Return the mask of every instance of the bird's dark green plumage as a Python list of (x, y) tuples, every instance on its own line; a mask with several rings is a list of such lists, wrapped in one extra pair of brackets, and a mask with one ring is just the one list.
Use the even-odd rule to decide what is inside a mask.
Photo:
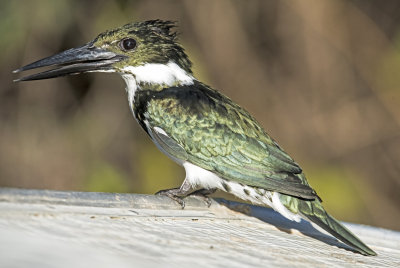
[(71, 49), (20, 68), (16, 72), (52, 65), (59, 66), (54, 69), (24, 77), (15, 81), (36, 80), (86, 72), (114, 72), (120, 74), (126, 82), (129, 104), (136, 119), (160, 150), (186, 169), (186, 177), (181, 187), (162, 191), (166, 195), (183, 204), (181, 198), (196, 190), (205, 193), (220, 189), (257, 204), (270, 206), (287, 218), (298, 221), (302, 217), (315, 223), (360, 253), (366, 255), (377, 255), (346, 228), (325, 211), (317, 194), (309, 185), (301, 168), (264, 130), (256, 120), (244, 109), (224, 95), (199, 81), (193, 76), (190, 62), (183, 48), (177, 41), (176, 33), (171, 30), (176, 25), (169, 21), (153, 20), (143, 22), (131, 23), (100, 34), (94, 40), (79, 48)]
[[(256, 187), (262, 188), (303, 198), (314, 200), (317, 196), (314, 190), (303, 180), (295, 175), (303, 171), (265, 132), (251, 115), (242, 108), (234, 103), (227, 97), (201, 83), (197, 82), (190, 86), (166, 88), (160, 91), (144, 90), (136, 94), (134, 103), (138, 104), (136, 109), (138, 121), (148, 120), (149, 126), (156, 126), (164, 130), (172, 140), (168, 143), (175, 142), (176, 151), (166, 145), (164, 149), (168, 151), (175, 158), (192, 163), (207, 170), (212, 171), (223, 178)], [(185, 155), (185, 159), (180, 159), (181, 155)]]

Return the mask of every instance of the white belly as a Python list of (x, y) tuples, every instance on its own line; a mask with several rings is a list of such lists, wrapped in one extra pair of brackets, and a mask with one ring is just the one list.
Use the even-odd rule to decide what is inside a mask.
[(234, 195), (241, 199), (246, 200), (259, 205), (266, 205), (272, 208), (283, 216), (291, 220), (298, 222), (301, 220), (301, 216), (291, 212), (285, 207), (284, 207), (279, 198), (279, 193), (275, 192), (271, 192), (264, 189), (253, 187), (236, 182), (223, 179), (210, 171), (204, 169), (188, 162), (184, 162), (183, 166), (186, 172), (186, 177), (185, 179), (194, 189), (199, 188), (204, 188), (209, 189), (216, 188)]

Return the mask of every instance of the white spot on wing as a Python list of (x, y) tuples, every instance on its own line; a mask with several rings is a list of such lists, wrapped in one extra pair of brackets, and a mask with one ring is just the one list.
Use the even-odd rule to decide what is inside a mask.
[(162, 135), (168, 136), (168, 135), (162, 128), (158, 127), (154, 127), (154, 130), (158, 132), (159, 133), (164, 134)]

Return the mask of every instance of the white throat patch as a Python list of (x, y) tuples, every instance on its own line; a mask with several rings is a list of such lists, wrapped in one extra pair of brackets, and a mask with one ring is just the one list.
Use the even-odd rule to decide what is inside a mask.
[(166, 85), (171, 86), (177, 83), (184, 85), (192, 85), (194, 80), (193, 76), (189, 74), (184, 70), (178, 66), (175, 62), (170, 61), (166, 64), (148, 63), (141, 66), (128, 66), (122, 69), (125, 73), (130, 73), (134, 76), (137, 83), (162, 84)]

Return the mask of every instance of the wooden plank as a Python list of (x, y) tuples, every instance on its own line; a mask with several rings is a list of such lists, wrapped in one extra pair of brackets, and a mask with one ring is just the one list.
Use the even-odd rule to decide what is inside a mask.
[(222, 200), (214, 201), (209, 209), (202, 199), (186, 198), (186, 206), (184, 210), (169, 198), (149, 195), (73, 192), (0, 188), (0, 267), (183, 267), (400, 267), (400, 232), (352, 224), (345, 224), (378, 253), (378, 257), (366, 257), (349, 251), (347, 247), (330, 236), (319, 231), (307, 222), (294, 223), (289, 221), (270, 209)]

